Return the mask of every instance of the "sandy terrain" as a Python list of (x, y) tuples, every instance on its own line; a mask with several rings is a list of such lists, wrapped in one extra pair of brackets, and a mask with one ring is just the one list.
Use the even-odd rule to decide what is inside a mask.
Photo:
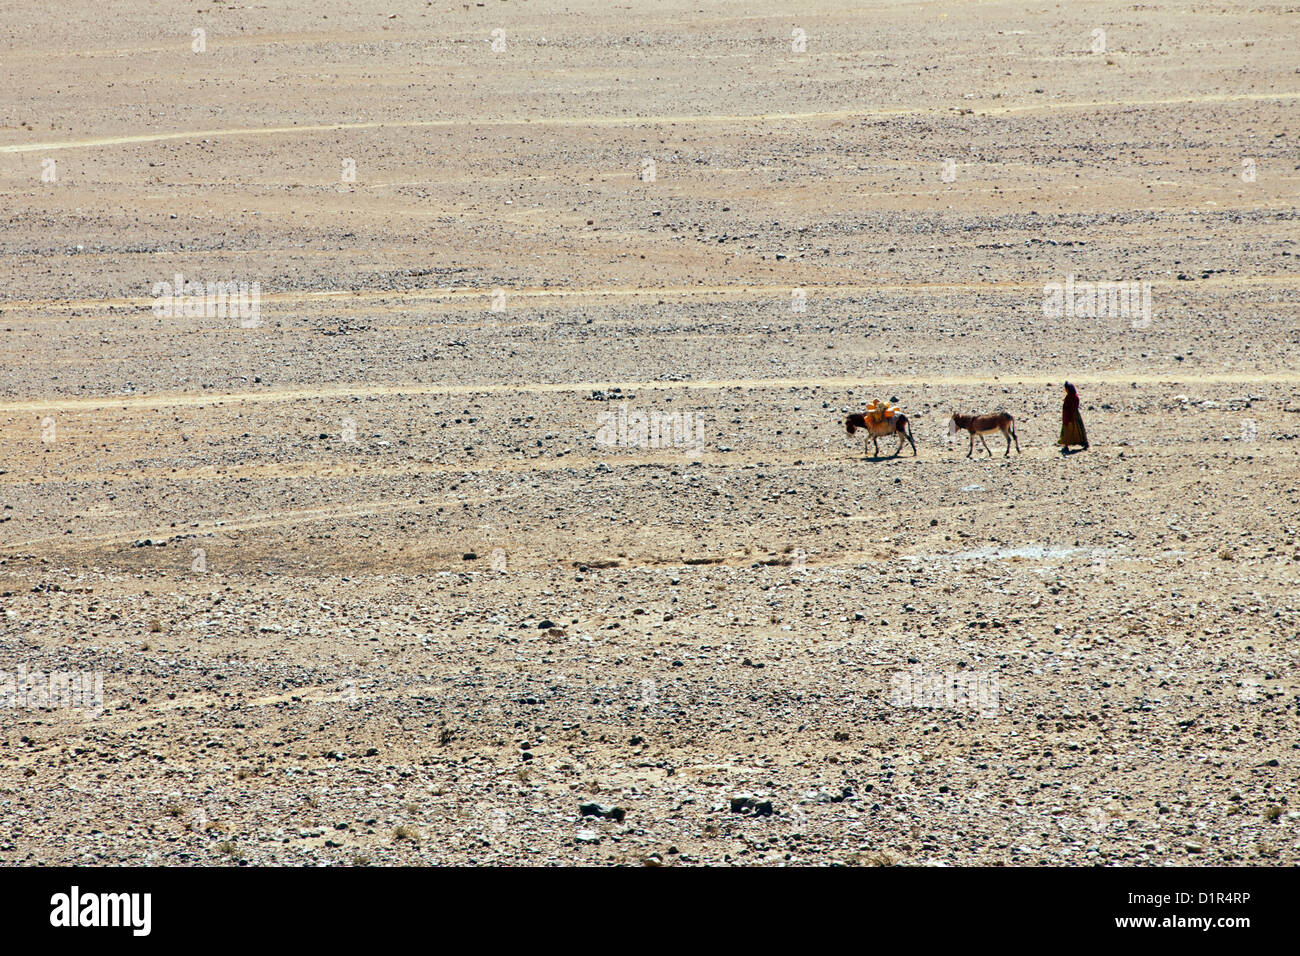
[[(127, 0), (43, 18), (0, 12), (0, 218), (0, 676), (78, 672), (102, 678), (103, 712), (20, 695), (0, 715), (0, 863), (410, 863), (1295, 865), (1300, 859), (1300, 290), (1297, 11), (1293, 4), (800, 3), (552, 2), (210, 5), (199, 10)], [(1149, 315), (1047, 315), (1045, 286), (1075, 280), (1150, 283)], [(912, 420), (918, 456), (867, 458), (842, 419), (875, 397), (896, 400)], [(165, 312), (157, 298), (178, 273), (190, 281), (257, 284), (257, 313)], [(951, 410), (1012, 412), (1023, 452), (971, 458), (945, 436)], [(1064, 457), (1055, 446), (1064, 380), (1078, 384), (1092, 448)], [(671, 414), (692, 439), (637, 442), (637, 417)]]

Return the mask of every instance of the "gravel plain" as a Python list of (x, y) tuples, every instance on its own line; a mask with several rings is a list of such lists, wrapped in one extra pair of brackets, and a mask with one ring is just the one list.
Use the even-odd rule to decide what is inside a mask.
[[(1300, 863), (1300, 322), (1295, 12), (1285, 4), (897, 4), (555, 3), (213, 5), (180, 13), (132, 0), (114, 18), (73, 10), (60, 31), (2, 12), (7, 82), (0, 93), (0, 676), (79, 673), (102, 678), (102, 710), (26, 699), (0, 712), (0, 861), (6, 864), (313, 865), (1263, 865)], [(1150, 283), (1151, 314), (1050, 316), (1044, 287), (1073, 280)], [(875, 397), (896, 401), (911, 418), (919, 455), (867, 458), (842, 421)], [(185, 280), (257, 284), (257, 314), (159, 314), (158, 287)], [(1005, 410), (1015, 415), (1022, 453), (975, 456), (945, 436), (950, 413)], [(1055, 446), (1063, 381), (1078, 384), (1092, 448), (1066, 457)]]

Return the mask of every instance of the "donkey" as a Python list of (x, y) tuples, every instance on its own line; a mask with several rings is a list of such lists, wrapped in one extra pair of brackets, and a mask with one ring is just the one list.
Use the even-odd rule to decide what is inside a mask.
[(867, 451), (866, 442), (870, 441), (874, 447), (876, 457), (880, 457), (877, 439), (892, 434), (899, 435), (898, 445), (893, 456), (900, 454), (904, 439), (911, 444), (914, 457), (918, 454), (907, 417), (898, 412), (878, 423), (871, 421), (862, 413), (853, 413), (846, 417), (845, 424), (847, 433), (852, 436), (858, 428), (867, 430), (868, 436), (864, 443), (864, 457)]
[(948, 431), (949, 437), (956, 437), (962, 428), (970, 433), (970, 446), (967, 457), (972, 457), (974, 440), (977, 434), (991, 458), (992, 454), (983, 435), (1001, 432), (1006, 439), (1007, 445), (1004, 457), (1008, 457), (1013, 439), (1018, 454), (1022, 453), (1018, 443), (1018, 438), (1015, 431), (1013, 416), (1005, 412), (1000, 412), (993, 414), (974, 416), (961, 415), (953, 411)]

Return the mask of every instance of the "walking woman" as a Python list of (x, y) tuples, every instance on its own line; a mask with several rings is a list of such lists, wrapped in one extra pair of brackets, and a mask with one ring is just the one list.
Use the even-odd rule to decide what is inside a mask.
[(1063, 405), (1062, 420), (1062, 428), (1057, 444), (1062, 447), (1064, 453), (1069, 453), (1070, 446), (1079, 445), (1085, 451), (1090, 448), (1083, 423), (1079, 410), (1080, 401), (1075, 387), (1067, 381), (1064, 386), (1066, 392)]

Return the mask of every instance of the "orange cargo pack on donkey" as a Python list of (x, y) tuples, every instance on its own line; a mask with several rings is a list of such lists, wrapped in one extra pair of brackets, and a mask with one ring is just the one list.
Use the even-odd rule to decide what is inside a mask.
[(845, 423), (847, 434), (852, 435), (860, 428), (867, 430), (868, 436), (864, 443), (864, 457), (867, 453), (867, 440), (873, 444), (876, 457), (880, 457), (877, 438), (893, 434), (899, 435), (898, 446), (893, 454), (897, 456), (901, 451), (904, 439), (911, 444), (914, 457), (918, 453), (912, 437), (908, 420), (898, 407), (890, 403), (874, 400), (868, 405), (865, 413), (854, 413), (847, 416)]

